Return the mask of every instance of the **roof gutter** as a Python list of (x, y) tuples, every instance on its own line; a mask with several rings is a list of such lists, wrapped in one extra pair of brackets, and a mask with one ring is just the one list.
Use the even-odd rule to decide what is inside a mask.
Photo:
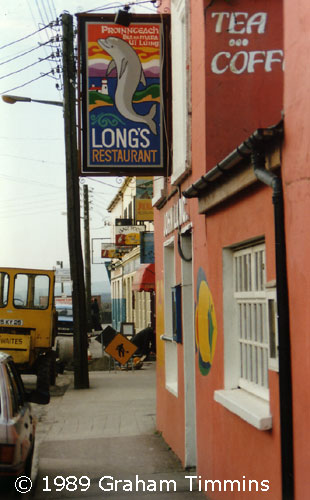
[(185, 198), (193, 198), (198, 197), (216, 181), (222, 177), (229, 171), (243, 160), (245, 159), (249, 160), (253, 149), (253, 145), (268, 144), (277, 137), (282, 137), (283, 133), (283, 124), (281, 120), (277, 125), (267, 128), (257, 129), (247, 140), (243, 142), (225, 158), (204, 175), (192, 184), (185, 190), (182, 193)]

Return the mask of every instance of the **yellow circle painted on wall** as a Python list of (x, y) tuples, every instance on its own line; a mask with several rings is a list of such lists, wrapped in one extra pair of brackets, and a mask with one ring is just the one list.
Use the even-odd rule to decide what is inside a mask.
[(195, 316), (196, 347), (198, 352), (199, 369), (202, 375), (207, 375), (211, 368), (215, 350), (217, 335), (217, 325), (214, 305), (212, 295), (207, 282), (205, 274), (202, 268), (199, 268), (197, 279), (197, 298)]

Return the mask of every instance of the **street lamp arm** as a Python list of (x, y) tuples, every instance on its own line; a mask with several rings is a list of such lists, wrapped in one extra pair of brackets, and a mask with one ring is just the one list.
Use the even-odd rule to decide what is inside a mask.
[(59, 106), (63, 107), (63, 102), (59, 101), (42, 100), (38, 99), (33, 99), (28, 97), (9, 95), (2, 95), (2, 100), (7, 103), (11, 104), (15, 104), (17, 102), (33, 102), (45, 104), (50, 105)]

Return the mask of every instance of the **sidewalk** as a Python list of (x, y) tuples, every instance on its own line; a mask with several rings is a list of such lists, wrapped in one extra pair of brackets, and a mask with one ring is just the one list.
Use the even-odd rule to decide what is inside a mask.
[[(206, 497), (197, 491), (191, 491), (192, 480), (184, 478), (196, 473), (183, 470), (181, 463), (156, 431), (156, 362), (146, 362), (141, 370), (94, 371), (89, 372), (90, 389), (78, 390), (73, 389), (73, 372), (67, 372), (57, 377), (57, 385), (49, 405), (36, 409), (39, 413), (39, 422), (37, 428), (37, 443), (32, 478), (36, 484), (34, 499), (73, 498), (90, 499), (101, 498), (133, 499), (146, 497), (151, 494), (153, 498), (168, 499), (172, 497), (177, 500)], [(67, 476), (76, 476), (76, 480)]]

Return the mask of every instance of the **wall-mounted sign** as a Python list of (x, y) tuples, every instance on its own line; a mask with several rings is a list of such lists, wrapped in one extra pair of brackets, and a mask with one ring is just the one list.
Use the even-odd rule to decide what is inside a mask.
[(189, 220), (189, 216), (186, 209), (187, 202), (186, 198), (182, 196), (175, 205), (173, 205), (170, 209), (165, 212), (164, 217), (164, 234), (165, 236), (172, 232), (175, 229), (183, 224)]
[(155, 261), (154, 244), (154, 232), (143, 232), (140, 236), (140, 262), (143, 263), (154, 263)]
[(284, 60), (283, 39), (282, 0), (239, 0), (234, 2), (220, 1), (213, 2), (206, 11), (205, 25), (206, 47), (205, 57), (206, 99), (205, 105), (208, 112), (206, 123), (205, 136), (208, 142), (205, 168), (206, 172), (228, 155), (234, 148), (248, 137), (250, 131), (255, 130), (259, 127), (267, 127), (280, 120), (283, 107), (283, 93), (277, 90), (283, 88)]
[(140, 233), (145, 230), (145, 226), (142, 225), (138, 226), (115, 226), (115, 242), (116, 246), (121, 245), (127, 246), (127, 245), (131, 246), (140, 244)]
[(101, 258), (107, 258), (111, 259), (115, 258), (119, 258), (121, 257), (130, 250), (127, 245), (126, 247), (120, 246), (116, 246), (115, 244), (111, 243), (102, 243), (101, 246)]
[(81, 175), (88, 175), (142, 175), (146, 173), (152, 175), (163, 171), (167, 152), (164, 122), (165, 118), (165, 86), (166, 78), (163, 73), (169, 65), (166, 52), (166, 44), (168, 40), (168, 17), (134, 15), (131, 24), (127, 27), (114, 24), (114, 15), (95, 16), (91, 15), (79, 15), (80, 53), (82, 84), (82, 142)]

